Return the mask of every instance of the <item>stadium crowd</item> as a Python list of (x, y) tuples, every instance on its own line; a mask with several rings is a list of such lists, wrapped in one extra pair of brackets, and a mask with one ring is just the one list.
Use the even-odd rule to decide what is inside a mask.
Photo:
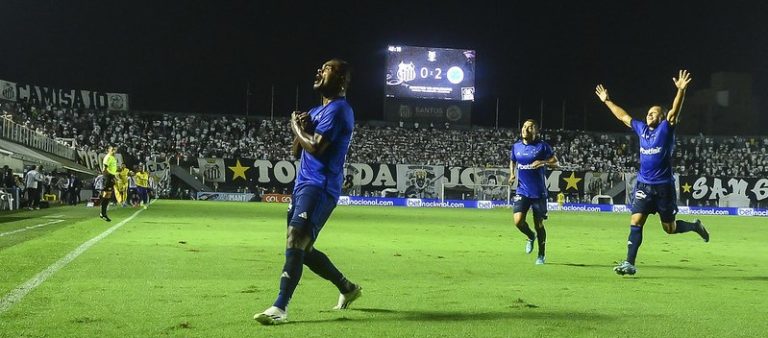
[[(176, 157), (182, 162), (191, 164), (198, 158), (249, 158), (269, 160), (293, 160), (289, 151), (292, 137), (285, 117), (273, 120), (238, 116), (190, 114), (90, 111), (50, 107), (37, 107), (26, 104), (5, 102), (2, 106), (4, 116), (40, 133), (56, 139), (73, 140), (80, 149), (102, 150), (109, 144), (119, 144), (122, 150), (142, 162), (150, 156)], [(356, 163), (422, 164), (473, 167), (507, 167), (509, 146), (519, 135), (519, 130), (481, 127), (468, 128), (444, 127), (358, 122), (347, 162)], [(675, 156), (675, 171), (682, 175), (737, 176), (742, 177), (768, 177), (768, 137), (723, 137), (678, 135)], [(636, 172), (638, 165), (637, 140), (632, 133), (607, 133), (544, 129), (541, 134), (544, 140), (551, 144), (565, 169), (622, 172)]]

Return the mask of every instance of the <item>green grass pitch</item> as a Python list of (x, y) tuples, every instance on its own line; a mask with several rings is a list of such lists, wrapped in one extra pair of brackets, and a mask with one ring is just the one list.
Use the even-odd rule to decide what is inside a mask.
[[(713, 240), (705, 244), (696, 234), (666, 235), (654, 215), (649, 218), (638, 260), (637, 276), (615, 276), (611, 266), (625, 257), (629, 214), (549, 212), (547, 265), (534, 266), (535, 254), (524, 254), (524, 237), (512, 225), (510, 210), (415, 209), (392, 207), (338, 207), (316, 243), (351, 280), (364, 286), (364, 295), (347, 311), (331, 310), (339, 295), (334, 286), (306, 269), (289, 309), (289, 324), (264, 328), (251, 317), (271, 305), (276, 295), (283, 261), (286, 204), (179, 201), (160, 200), (59, 268), (54, 263), (132, 215), (139, 209), (112, 209), (112, 224), (98, 219), (96, 208), (64, 207), (4, 214), (0, 222), (0, 337), (530, 337), (619, 336), (646, 337), (754, 337), (767, 335), (768, 277), (768, 219), (755, 217), (702, 216)], [(17, 288), (44, 271), (53, 273), (13, 303), (8, 300)]]

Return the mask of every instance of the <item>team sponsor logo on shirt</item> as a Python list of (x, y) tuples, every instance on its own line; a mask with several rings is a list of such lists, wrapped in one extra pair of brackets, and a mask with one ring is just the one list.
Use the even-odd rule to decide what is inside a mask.
[(648, 148), (648, 149), (641, 147), (640, 149), (640, 153), (644, 155), (653, 155), (661, 153), (662, 149), (661, 147)]
[(537, 169), (532, 165), (534, 164), (529, 164), (525, 165), (518, 163), (517, 166), (518, 169), (527, 170)]

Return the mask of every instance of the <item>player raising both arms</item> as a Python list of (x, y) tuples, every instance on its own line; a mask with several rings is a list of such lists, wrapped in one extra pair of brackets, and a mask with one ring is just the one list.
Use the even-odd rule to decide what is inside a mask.
[(607, 89), (601, 84), (596, 87), (596, 94), (607, 106), (616, 118), (632, 129), (639, 136), (640, 154), (640, 168), (633, 194), (631, 222), (628, 243), (627, 259), (613, 269), (618, 275), (632, 275), (636, 273), (635, 260), (642, 241), (642, 229), (649, 214), (658, 213), (665, 232), (672, 234), (694, 231), (702, 237), (705, 242), (709, 242), (709, 234), (699, 220), (688, 222), (675, 219), (677, 211), (676, 194), (672, 169), (672, 155), (675, 143), (674, 130), (679, 121), (679, 116), (687, 87), (692, 78), (686, 70), (680, 70), (677, 78), (672, 79), (678, 89), (671, 108), (665, 117), (661, 106), (651, 106), (646, 116), (646, 122), (634, 119), (623, 109), (610, 99)]

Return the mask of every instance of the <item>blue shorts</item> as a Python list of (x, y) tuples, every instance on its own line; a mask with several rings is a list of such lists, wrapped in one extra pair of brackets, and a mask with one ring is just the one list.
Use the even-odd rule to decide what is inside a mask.
[(534, 220), (543, 220), (547, 219), (547, 202), (546, 198), (530, 198), (526, 196), (516, 195), (514, 199), (514, 205), (513, 207), (514, 213), (522, 212), (523, 213), (527, 213), (528, 210), (532, 208), (533, 210)]
[(642, 214), (654, 214), (658, 212), (662, 222), (673, 222), (678, 211), (676, 200), (676, 193), (674, 183), (651, 184), (643, 183), (638, 181), (633, 192), (632, 197), (631, 210), (633, 214), (639, 213)]
[(310, 234), (313, 241), (317, 239), (319, 233), (336, 206), (336, 199), (322, 188), (314, 186), (303, 186), (293, 193), (287, 216), (288, 225), (306, 231)]

